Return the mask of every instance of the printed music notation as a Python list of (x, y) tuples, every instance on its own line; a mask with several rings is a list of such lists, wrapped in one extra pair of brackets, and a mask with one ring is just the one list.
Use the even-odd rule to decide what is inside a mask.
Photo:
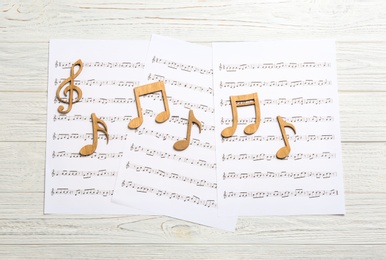
[[(324, 98), (320, 99), (314, 98), (309, 98), (297, 97), (299, 98), (286, 99), (288, 98), (268, 99), (260, 100), (260, 105), (264, 105), (262, 106), (269, 105), (315, 105), (328, 104), (332, 104), (333, 102), (332, 98)], [(230, 101), (229, 99), (225, 100), (221, 99), (220, 104), (222, 106), (228, 106), (230, 105)]]
[[(282, 136), (271, 135), (265, 136), (249, 136), (245, 135), (241, 136), (234, 135), (234, 136), (227, 138), (222, 138), (222, 142), (238, 142), (259, 141), (281, 141), (283, 140)], [(290, 135), (289, 137), (288, 135), (288, 140), (295, 142), (300, 141), (304, 141), (308, 142), (313, 141), (323, 141), (334, 140), (336, 136), (332, 135)]]
[(208, 163), (207, 161), (203, 160), (197, 160), (181, 156), (178, 156), (178, 155), (151, 149), (140, 146), (135, 146), (137, 145), (132, 144), (129, 151), (142, 152), (149, 156), (159, 156), (160, 158), (171, 159), (189, 164), (213, 169), (217, 167), (215, 163)]
[[(96, 152), (87, 157), (88, 158), (93, 158), (101, 160), (116, 158), (120, 158), (123, 156), (123, 152), (115, 153), (98, 153)], [(64, 151), (53, 151), (52, 156), (52, 158), (86, 158), (78, 153), (80, 152), (74, 153), (72, 153)]]
[[(86, 67), (93, 67), (116, 68), (131, 68), (142, 69), (144, 68), (144, 64), (140, 62), (125, 62), (127, 61), (119, 62), (103, 62), (95, 61), (93, 62), (85, 62), (82, 64)], [(66, 69), (71, 68), (72, 62), (59, 61), (55, 61), (55, 68), (61, 68)]]
[(78, 189), (74, 190), (66, 188), (52, 188), (51, 195), (51, 196), (58, 195), (71, 195), (75, 196), (88, 195), (99, 195), (104, 197), (111, 196), (113, 195), (114, 191), (112, 190), (101, 190), (93, 188), (87, 189)]
[[(109, 86), (128, 87), (133, 87), (138, 85), (139, 83), (139, 81), (132, 81), (112, 80), (100, 80), (90, 79), (84, 80), (74, 79), (73, 82), (74, 84), (84, 86)], [(61, 79), (55, 79), (55, 86), (59, 84), (64, 80), (66, 79), (62, 78), (59, 78)]]
[[(53, 120), (54, 122), (58, 120), (59, 121), (92, 121), (90, 117), (89, 116), (77, 115), (72, 116), (60, 115), (54, 115)], [(100, 116), (99, 118), (105, 121), (107, 121), (111, 123), (122, 121), (127, 121), (131, 120), (132, 116)]]
[(83, 179), (88, 179), (94, 177), (112, 177), (117, 176), (118, 172), (116, 171), (107, 171), (106, 169), (95, 171), (88, 171), (68, 170), (55, 170), (55, 168), (52, 172), (52, 177), (65, 176), (69, 176), (73, 177), (78, 176), (83, 177)]
[(149, 74), (148, 79), (149, 80), (156, 80), (160, 81), (161, 80), (165, 82), (165, 84), (170, 84), (168, 85), (175, 86), (190, 89), (195, 91), (202, 92), (206, 93), (213, 94), (213, 90), (211, 87), (205, 88), (197, 85), (179, 81), (168, 79), (163, 76), (154, 74)]
[[(79, 134), (81, 133), (58, 133), (54, 132), (53, 136), (53, 140), (78, 140), (78, 139), (86, 141), (88, 140), (92, 140), (93, 136), (93, 133)], [(109, 139), (110, 141), (117, 140), (127, 140), (127, 138), (128, 134), (109, 134)], [(98, 140), (107, 140), (107, 139), (106, 135), (102, 133), (98, 133)]]
[(255, 81), (241, 82), (243, 81), (235, 82), (226, 82), (220, 81), (219, 84), (220, 89), (223, 88), (230, 88), (232, 89), (242, 87), (289, 87), (294, 88), (292, 87), (315, 86), (329, 86), (332, 84), (330, 80), (315, 80), (305, 79), (307, 80), (302, 80), (290, 81), (286, 80), (270, 81)]
[[(121, 97), (113, 98), (102, 98), (82, 97), (79, 102), (80, 103), (84, 103), (103, 104), (128, 104), (135, 103), (135, 99), (133, 98), (125, 98)], [(173, 104), (174, 105), (180, 105), (188, 109), (197, 109), (202, 110), (206, 112), (209, 112), (214, 113), (214, 109), (202, 104), (200, 104), (189, 102), (182, 100), (173, 98), (169, 96), (167, 98), (169, 102)], [(156, 100), (161, 102), (162, 98), (158, 93), (153, 93), (155, 94), (149, 94), (142, 97), (142, 98)], [(59, 101), (55, 97), (54, 102), (54, 103), (58, 103)]]
[[(304, 123), (313, 122), (313, 123), (318, 122), (330, 122), (334, 121), (334, 117), (332, 116), (314, 116), (308, 117), (298, 116), (294, 116), (289, 118), (282, 117), (284, 121), (291, 122), (300, 122)], [(239, 119), (238, 122), (239, 125), (243, 125), (253, 123), (255, 122), (255, 118), (251, 117), (253, 118), (245, 119)], [(261, 118), (261, 123), (268, 123), (277, 122), (277, 119), (273, 117), (264, 117), (266, 118)], [(221, 125), (226, 124), (232, 123), (233, 119), (221, 117)]]
[[(272, 154), (266, 154), (263, 153), (259, 154), (226, 154), (228, 155), (223, 154), (222, 159), (223, 161), (236, 160), (250, 160), (257, 161), (261, 160), (270, 161), (275, 158), (276, 158), (276, 155)], [(335, 153), (325, 152), (321, 152), (323, 153), (313, 153), (307, 154), (301, 153), (288, 155), (284, 160), (299, 160), (306, 159), (310, 160), (317, 159), (332, 159), (336, 157)]]
[[(136, 129), (135, 132), (136, 133), (139, 135), (148, 135), (153, 136), (160, 139), (167, 140), (176, 141), (180, 139), (179, 137), (169, 134), (165, 133), (161, 133), (153, 130), (149, 130), (145, 128), (140, 128), (142, 129)], [(197, 139), (193, 138), (192, 137), (190, 144), (191, 145), (192, 145), (203, 148), (213, 150), (215, 150), (215, 146), (213, 144), (206, 142), (204, 143)]]
[(246, 64), (219, 64), (219, 70), (225, 70), (228, 72), (234, 72), (243, 70), (264, 69), (286, 69), (291, 68), (289, 69), (304, 68), (323, 68), (330, 67), (332, 63), (326, 62), (280, 62), (276, 63), (268, 63)]
[(223, 180), (230, 179), (244, 179), (267, 178), (269, 179), (274, 178), (287, 178), (300, 179), (309, 178), (324, 179), (328, 179), (332, 177), (337, 177), (337, 172), (308, 172), (304, 171), (300, 172), (289, 172), (285, 171), (277, 172), (268, 171), (266, 172), (239, 172), (241, 173), (231, 172), (223, 173)]
[(183, 71), (192, 72), (197, 72), (201, 74), (212, 75), (213, 73), (213, 69), (205, 69), (190, 65), (182, 64), (183, 63), (178, 63), (164, 59), (159, 58), (155, 56), (154, 56), (152, 60), (152, 63), (161, 64), (163, 64), (173, 69), (179, 69)]
[(193, 184), (200, 187), (217, 188), (217, 184), (203, 180), (192, 178), (191, 178), (175, 173), (152, 168), (147, 166), (134, 164), (129, 161), (126, 165), (126, 169), (131, 168), (129, 169), (133, 169), (138, 172), (143, 172), (160, 176), (166, 178), (170, 179), (177, 180)]
[[(54, 123), (56, 120), (61, 121), (88, 121), (92, 122), (89, 116), (77, 115), (72, 116), (62, 115), (54, 115), (53, 119)], [(132, 118), (132, 116), (100, 116), (99, 118), (105, 121), (112, 123), (126, 121), (130, 121)], [(182, 117), (176, 116), (171, 116), (166, 122), (179, 124), (183, 125), (186, 125), (188, 121), (187, 119)], [(202, 130), (205, 131), (214, 131), (214, 126), (205, 124), (205, 122), (202, 122)], [(157, 115), (152, 110), (146, 109), (143, 114), (143, 115), (148, 116), (153, 118)]]
[(200, 197), (194, 195), (190, 196), (186, 196), (181, 194), (176, 193), (149, 187), (141, 185), (136, 184), (131, 181), (129, 181), (123, 180), (121, 186), (127, 188), (135, 189), (138, 193), (149, 193), (154, 194), (157, 196), (167, 197), (170, 199), (178, 200), (180, 201), (193, 203), (202, 206), (210, 208), (215, 208), (218, 206), (217, 205), (214, 200), (203, 200), (199, 198)]
[(318, 198), (324, 196), (337, 196), (338, 194), (338, 190), (333, 189), (329, 190), (316, 190), (306, 191), (302, 189), (297, 189), (293, 191), (266, 191), (244, 192), (230, 192), (224, 191), (224, 196), (223, 194), (224, 199), (229, 198), (261, 198), (276, 197), (280, 198), (295, 197), (299, 197)]

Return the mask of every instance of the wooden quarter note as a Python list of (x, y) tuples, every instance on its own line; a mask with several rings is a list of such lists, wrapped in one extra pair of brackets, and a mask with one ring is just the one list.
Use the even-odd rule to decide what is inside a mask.
[[(109, 140), (108, 130), (107, 126), (104, 121), (96, 117), (95, 113), (92, 113), (91, 117), (92, 117), (93, 138), (93, 143), (82, 147), (79, 153), (84, 156), (86, 156), (90, 155), (95, 152), (96, 149), (98, 144), (98, 131), (102, 131), (106, 136), (107, 140), (107, 144)], [(100, 123), (103, 127), (103, 128), (99, 125)]]
[(143, 117), (141, 105), (140, 100), (140, 96), (153, 93), (156, 92), (161, 91), (165, 110), (157, 115), (155, 121), (158, 123), (162, 123), (166, 121), (170, 116), (170, 112), (166, 93), (164, 83), (163, 81), (158, 81), (160, 82), (156, 82), (149, 84), (145, 85), (134, 88), (134, 92), (136, 105), (138, 113), (138, 117), (135, 118), (130, 121), (128, 127), (132, 129), (135, 129), (139, 127), (143, 122)]
[(230, 96), (230, 100), (232, 113), (232, 126), (226, 128), (222, 131), (221, 135), (225, 138), (232, 136), (235, 132), (238, 124), (238, 116), (237, 107), (247, 106), (252, 105), (254, 105), (255, 109), (255, 123), (249, 125), (245, 127), (244, 132), (249, 135), (255, 133), (257, 130), (259, 126), (260, 122), (260, 109), (258, 97), (257, 93), (252, 93), (250, 94), (234, 96)]
[(190, 110), (189, 113), (188, 122), (187, 135), (186, 139), (177, 141), (174, 145), (173, 148), (178, 151), (182, 151), (186, 149), (190, 145), (191, 131), (193, 122), (194, 123), (199, 127), (199, 131), (201, 134), (202, 127), (201, 122), (195, 118), (193, 111), (194, 110)]
[(286, 132), (284, 128), (287, 127), (291, 128), (294, 132), (296, 135), (296, 130), (294, 126), (291, 124), (284, 121), (281, 116), (277, 116), (277, 118), (281, 132), (285, 145), (285, 146), (281, 148), (277, 151), (276, 156), (279, 159), (283, 159), (288, 156), (291, 150), (291, 149), (287, 136)]

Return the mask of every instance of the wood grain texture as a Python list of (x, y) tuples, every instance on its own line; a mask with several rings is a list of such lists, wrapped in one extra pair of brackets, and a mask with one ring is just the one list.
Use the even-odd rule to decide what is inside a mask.
[[(21, 0), (5, 0), (0, 3), (0, 111), (1, 126), (0, 147), (0, 253), (1, 259), (61, 259), (65, 258), (112, 259), (255, 259), (384, 259), (386, 254), (386, 119), (386, 2), (382, 0), (361, 1), (275, 0), (192, 0), (141, 1), (135, 0), (56, 1), (44, 0), (27, 1)], [(48, 61), (48, 40), (58, 38), (103, 39), (149, 39), (152, 33), (160, 34), (207, 45), (214, 41), (252, 41), (274, 39), (301, 39), (336, 38), (340, 111), (346, 203), (347, 214), (343, 216), (304, 216), (240, 218), (236, 232), (230, 233), (163, 216), (43, 215)]]

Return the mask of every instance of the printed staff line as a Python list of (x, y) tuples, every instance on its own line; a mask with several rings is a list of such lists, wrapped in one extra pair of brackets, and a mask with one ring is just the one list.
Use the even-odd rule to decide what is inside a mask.
[(152, 60), (152, 63), (161, 64), (165, 65), (170, 68), (175, 69), (179, 69), (183, 71), (190, 72), (197, 72), (201, 74), (210, 75), (214, 74), (213, 73), (213, 69), (205, 69), (190, 65), (186, 65), (181, 63), (171, 61), (154, 56)]
[[(144, 67), (144, 63), (138, 62), (130, 62), (126, 61), (118, 62), (106, 62), (94, 61), (92, 62), (83, 62), (83, 66), (86, 67), (97, 67), (116, 68), (136, 68), (143, 69)], [(73, 63), (73, 62), (60, 61), (56, 60), (55, 64), (55, 68), (70, 69)]]
[[(259, 141), (283, 141), (283, 137), (281, 135), (277, 136), (275, 135), (261, 136), (245, 135), (239, 136), (235, 135), (228, 138), (222, 138), (222, 142), (238, 142)], [(315, 141), (325, 141), (334, 140), (336, 136), (332, 135), (289, 135), (291, 136), (287, 136), (288, 140), (295, 142), (300, 141), (308, 141), (306, 142)]]
[(89, 179), (93, 177), (113, 177), (117, 176), (118, 172), (114, 171), (107, 171), (106, 169), (94, 171), (88, 171), (68, 170), (55, 170), (55, 168), (52, 172), (52, 177), (57, 177), (61, 176), (70, 177), (75, 177), (80, 176), (78, 177), (83, 177), (83, 179)]
[(233, 172), (224, 172), (223, 175), (223, 180), (230, 179), (256, 179), (265, 178), (269, 179), (274, 178), (285, 178), (302, 179), (309, 178), (324, 179), (328, 179), (333, 177), (337, 177), (337, 172), (309, 172), (305, 171), (299, 172), (289, 172), (285, 171), (277, 172), (268, 171), (264, 172), (243, 172), (239, 173)]
[[(267, 105), (315, 105), (330, 104), (334, 103), (332, 98), (326, 98), (322, 99), (312, 98), (307, 99), (302, 97), (297, 98), (288, 99), (284, 98), (272, 99), (268, 99), (260, 100), (259, 103), (264, 106)], [(227, 100), (221, 99), (220, 102), (220, 106), (230, 106), (230, 101), (228, 98)], [(244, 103), (242, 102), (237, 102), (240, 103)]]
[[(102, 105), (109, 104), (134, 104), (135, 102), (135, 98), (124, 98), (120, 97), (112, 98), (98, 98), (86, 97), (82, 97), (79, 102), (79, 103), (83, 103), (104, 104)], [(169, 102), (173, 104), (174, 105), (179, 105), (185, 107), (183, 108), (192, 109), (198, 109), (202, 110), (206, 112), (214, 113), (214, 108), (212, 108), (202, 104), (198, 104), (185, 101), (173, 98), (169, 95), (167, 98)], [(155, 93), (153, 94), (148, 94), (141, 97), (142, 98), (155, 100), (160, 101), (162, 101), (162, 96), (158, 94), (160, 93)], [(54, 99), (54, 103), (60, 103), (56, 97)], [(63, 100), (68, 101), (68, 98), (63, 98)]]
[(103, 160), (108, 159), (115, 159), (123, 157), (123, 152), (115, 153), (102, 153), (94, 152), (92, 155), (88, 156), (83, 156), (78, 152), (74, 153), (63, 151), (53, 151), (52, 156), (52, 158), (87, 158)]
[(90, 195), (92, 196), (97, 195), (105, 197), (110, 196), (112, 196), (114, 192), (114, 190), (101, 190), (93, 188), (83, 189), (78, 189), (58, 188), (52, 188), (51, 192), (51, 196), (58, 195), (68, 195), (79, 196)]
[[(91, 122), (91, 117), (89, 116), (77, 115), (72, 116), (62, 115), (54, 115), (53, 120), (54, 122), (59, 121), (87, 121)], [(117, 122), (125, 122), (129, 121), (134, 117), (132, 116), (99, 116), (100, 119), (105, 121), (106, 122), (114, 123)], [(176, 116), (171, 116), (166, 122), (187, 125), (188, 119), (182, 117)], [(158, 114), (149, 109), (146, 109), (143, 114), (145, 117), (155, 118), (156, 116)], [(205, 131), (214, 131), (214, 127), (213, 125), (209, 125), (204, 122), (201, 121), (202, 125), (202, 130)]]
[(177, 154), (172, 154), (165, 152), (160, 151), (151, 149), (145, 147), (133, 145), (135, 144), (133, 143), (130, 148), (130, 151), (140, 152), (144, 153), (149, 156), (157, 156), (161, 158), (167, 159), (171, 159), (179, 162), (183, 162), (188, 164), (195, 165), (212, 169), (216, 169), (216, 163), (212, 163), (208, 162), (205, 160), (198, 160), (185, 157), (176, 155)]
[[(90, 103), (109, 104), (113, 103), (124, 104), (135, 103), (135, 99), (133, 98), (84, 98), (84, 97), (78, 102)], [(214, 109), (202, 104), (197, 104), (173, 98), (169, 96), (167, 97), (168, 101), (174, 105), (180, 105), (184, 107), (184, 108), (193, 109), (199, 109), (208, 112), (214, 113)], [(148, 99), (156, 100), (158, 101), (162, 101), (162, 96), (157, 93), (153, 94), (144, 95), (143, 98)], [(55, 98), (54, 102), (59, 104), (59, 101)]]
[[(135, 131), (136, 134), (141, 135), (146, 135), (153, 136), (160, 139), (174, 141), (182, 140), (185, 137), (178, 137), (170, 134), (158, 132), (153, 130), (149, 130), (145, 128), (137, 128)], [(213, 144), (206, 142), (204, 143), (199, 140), (200, 139), (192, 138), (190, 144), (191, 145), (207, 149), (214, 150), (215, 150), (215, 146)]]
[(240, 87), (288, 87), (311, 86), (331, 86), (332, 82), (331, 81), (326, 79), (322, 80), (317, 80), (305, 79), (307, 80), (302, 80), (290, 81), (286, 80), (272, 81), (259, 81), (237, 82), (226, 82), (220, 81), (219, 85), (220, 89), (225, 88), (230, 88), (232, 89)]
[[(73, 81), (75, 85), (82, 86), (110, 86), (129, 87), (134, 87), (140, 85), (139, 81), (132, 81), (112, 80), (98, 80), (92, 79), (84, 80), (74, 79)], [(56, 78), (54, 83), (55, 87), (65, 80), (65, 78), (56, 79), (58, 78)]]
[(266, 63), (244, 64), (221, 64), (220, 62), (219, 68), (220, 72), (221, 70), (225, 70), (228, 72), (233, 72), (245, 70), (262, 69), (284, 69), (291, 68), (289, 69), (304, 68), (322, 68), (331, 67), (331, 63), (329, 62), (311, 62), (307, 61), (305, 62), (288, 62)]
[(175, 173), (171, 172), (163, 171), (159, 169), (155, 169), (147, 166), (142, 165), (134, 164), (129, 161), (128, 161), (126, 165), (126, 169), (133, 169), (138, 172), (142, 172), (157, 175), (162, 177), (180, 181), (190, 183), (200, 187), (206, 187), (210, 188), (217, 189), (217, 184), (203, 180), (188, 177)]
[(279, 198), (298, 197), (319, 198), (323, 196), (338, 196), (339, 191), (335, 189), (327, 190), (317, 190), (305, 191), (302, 189), (297, 189), (293, 191), (264, 191), (242, 192), (236, 192), (228, 191), (230, 192), (224, 191), (223, 195), (224, 199), (231, 198), (251, 198), (255, 199), (255, 198), (259, 199), (273, 197)]
[(148, 79), (149, 80), (153, 80), (164, 81), (164, 83), (173, 86), (175, 86), (189, 89), (210, 94), (213, 94), (213, 90), (211, 87), (207, 88), (206, 88), (196, 85), (184, 82), (177, 81), (175, 80), (167, 79), (163, 76), (154, 74), (149, 74)]
[[(87, 133), (83, 134), (77, 133), (58, 133), (54, 132), (53, 136), (53, 140), (82, 140), (86, 141), (89, 140), (93, 140), (93, 133)], [(110, 141), (119, 140), (117, 141), (127, 140), (127, 135), (129, 134), (109, 134), (109, 141)], [(107, 140), (106, 135), (103, 133), (98, 132), (98, 140)]]
[(200, 197), (194, 195), (188, 196), (168, 191), (155, 188), (134, 183), (131, 181), (123, 180), (121, 186), (125, 188), (128, 188), (136, 190), (136, 192), (140, 193), (153, 194), (160, 197), (166, 197), (170, 199), (186, 202), (193, 203), (202, 206), (210, 208), (217, 208), (217, 204), (216, 204), (215, 200), (208, 200), (200, 199)]
[[(266, 154), (262, 153), (260, 154), (223, 154), (222, 156), (222, 160), (224, 161), (239, 160), (239, 161), (246, 160), (259, 161), (261, 160), (270, 161), (277, 158), (275, 154)], [(283, 160), (299, 160), (306, 159), (310, 160), (317, 159), (331, 159), (336, 158), (336, 154), (334, 153), (327, 152), (324, 152), (320, 153), (313, 153), (305, 154), (303, 153), (291, 154), (284, 158)]]
[[(293, 122), (291, 123), (301, 122), (305, 123), (312, 122), (330, 122), (334, 121), (334, 117), (332, 116), (314, 116), (308, 117), (298, 116), (294, 116), (289, 118), (287, 117), (282, 117), (283, 120), (287, 122)], [(253, 117), (249, 119), (239, 119), (238, 122), (239, 125), (243, 125), (253, 123), (255, 123), (255, 118)], [(263, 117), (265, 118), (261, 118), (261, 123), (266, 123), (277, 122), (277, 119), (274, 117)], [(233, 120), (234, 119), (221, 117), (221, 125), (234, 123), (233, 122)]]

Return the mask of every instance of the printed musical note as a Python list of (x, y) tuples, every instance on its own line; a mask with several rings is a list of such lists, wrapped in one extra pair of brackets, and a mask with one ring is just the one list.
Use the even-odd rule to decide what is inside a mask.
[(128, 188), (136, 190), (136, 192), (142, 193), (153, 194), (157, 196), (164, 196), (170, 198), (168, 199), (180, 200), (178, 201), (188, 202), (203, 206), (210, 208), (211, 207), (215, 208), (217, 207), (217, 203), (213, 200), (207, 200), (201, 199), (197, 196), (193, 195), (189, 196), (168, 191), (155, 188), (148, 186), (140, 185), (128, 180), (123, 180), (121, 186), (121, 187)]
[(238, 116), (237, 107), (239, 107), (253, 105), (255, 106), (255, 122), (245, 127), (244, 132), (249, 135), (255, 133), (257, 130), (260, 124), (260, 108), (257, 93), (253, 93), (249, 94), (236, 96), (230, 96), (231, 107), (232, 111), (232, 115), (233, 119), (232, 126), (226, 128), (222, 131), (221, 135), (226, 138), (232, 136), (235, 132), (237, 127), (238, 121)]
[[(71, 111), (73, 103), (75, 103), (81, 100), (82, 96), (82, 92), (80, 88), (78, 86), (74, 85), (74, 81), (76, 77), (78, 77), (81, 72), (83, 68), (83, 64), (81, 60), (79, 58), (79, 60), (72, 64), (71, 70), (70, 73), (70, 77), (64, 80), (59, 86), (56, 92), (56, 96), (57, 98), (60, 102), (68, 104), (68, 106), (67, 110), (64, 110), (64, 106), (60, 105), (57, 110), (61, 113), (67, 113)], [(68, 82), (69, 84), (63, 91), (64, 96), (67, 97), (67, 92), (69, 92), (68, 99), (69, 100), (63, 99), (60, 96), (60, 92), (62, 89)], [(74, 70), (75, 66), (79, 66), (79, 67), (78, 71), (74, 74)], [(77, 96), (75, 100), (73, 100), (73, 93), (76, 92)]]
[(318, 198), (324, 196), (336, 196), (339, 194), (338, 190), (334, 189), (328, 190), (309, 190), (297, 189), (293, 191), (258, 191), (248, 192), (244, 191), (240, 192), (230, 192), (224, 191), (224, 199), (229, 198), (260, 198), (260, 199), (272, 197), (282, 198), (293, 197), (299, 197)]
[(132, 129), (136, 129), (137, 128), (143, 123), (143, 119), (142, 108), (141, 106), (139, 97), (142, 95), (150, 94), (156, 92), (161, 91), (163, 99), (163, 102), (165, 110), (157, 115), (155, 121), (158, 123), (162, 123), (166, 121), (170, 116), (168, 101), (166, 94), (164, 83), (163, 81), (158, 81), (160, 82), (156, 82), (149, 84), (145, 85), (134, 88), (135, 99), (138, 113), (138, 117), (131, 120), (129, 123), (128, 127)]
[(291, 124), (284, 121), (281, 117), (282, 116), (277, 116), (277, 118), (280, 128), (285, 145), (284, 147), (280, 148), (276, 154), (276, 157), (279, 159), (283, 159), (288, 156), (291, 150), (287, 136), (286, 132), (284, 128), (284, 127), (288, 127), (292, 129), (296, 135), (296, 130), (294, 126)]
[[(98, 142), (98, 131), (102, 131), (106, 136), (107, 140), (107, 144), (109, 140), (108, 129), (106, 123), (102, 120), (96, 117), (95, 113), (92, 113), (91, 117), (92, 117), (93, 138), (93, 143), (89, 145), (86, 145), (82, 148), (81, 149), (79, 153), (84, 156), (86, 156), (90, 155), (95, 152)], [(99, 124), (100, 124), (104, 127), (102, 129)]]
[(191, 165), (195, 165), (212, 169), (216, 168), (216, 164), (214, 163), (208, 162), (204, 160), (199, 159), (199, 160), (181, 156), (179, 156), (173, 153), (170, 153), (152, 149), (140, 146), (141, 145), (136, 145), (135, 146), (133, 142), (130, 148), (130, 151), (140, 152), (144, 153), (148, 156), (152, 156), (150, 157), (156, 156), (163, 159), (171, 159), (179, 162), (183, 162)]
[(193, 111), (194, 110), (189, 110), (188, 125), (187, 131), (187, 135), (186, 139), (177, 141), (174, 145), (173, 148), (178, 151), (182, 151), (189, 147), (190, 141), (192, 124), (194, 123), (199, 127), (199, 131), (201, 134), (202, 127), (201, 122), (195, 118)]

